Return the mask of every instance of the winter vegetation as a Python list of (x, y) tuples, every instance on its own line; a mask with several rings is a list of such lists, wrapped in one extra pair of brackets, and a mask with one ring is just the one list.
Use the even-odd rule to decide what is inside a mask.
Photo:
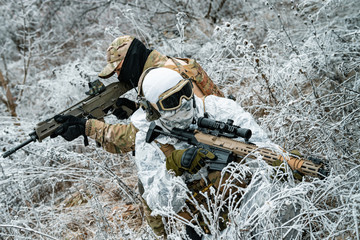
[[(37, 123), (50, 117), (86, 97), (87, 83), (97, 78), (97, 74), (105, 64), (105, 51), (113, 39), (121, 35), (134, 35), (149, 47), (171, 56), (195, 58), (227, 96), (231, 96), (256, 118), (257, 122), (266, 130), (273, 142), (290, 151), (295, 149), (305, 156), (321, 159), (328, 165), (329, 176), (324, 179), (305, 177), (301, 180), (294, 179), (291, 171), (281, 171), (266, 164), (259, 155), (243, 164), (231, 164), (223, 171), (231, 174), (230, 180), (223, 184), (230, 189), (232, 181), (241, 180), (251, 173), (252, 179), (247, 188), (240, 188), (228, 197), (214, 190), (205, 198), (214, 200), (209, 209), (202, 206), (200, 213), (206, 220), (210, 231), (204, 239), (360, 239), (360, 6), (358, 0), (271, 0), (267, 1), (231, 0), (84, 0), (80, 1), (32, 0), (0, 0), (0, 120), (0, 141), (2, 153), (27, 140)], [(106, 152), (91, 141), (89, 146), (84, 147), (82, 137), (70, 143), (60, 138), (33, 143), (7, 158), (0, 158), (0, 239), (157, 239), (144, 219), (137, 188), (136, 170), (131, 153), (115, 155)], [(166, 228), (169, 239), (186, 239), (183, 224), (192, 224), (180, 218), (169, 209), (156, 212), (167, 218)], [(217, 227), (222, 220), (217, 211), (227, 202), (230, 210), (228, 228), (221, 233)], [(105, 121), (112, 123), (119, 121), (110, 115)], [(113, 77), (103, 82), (107, 84), (118, 80)], [(134, 91), (125, 96), (135, 99)]]

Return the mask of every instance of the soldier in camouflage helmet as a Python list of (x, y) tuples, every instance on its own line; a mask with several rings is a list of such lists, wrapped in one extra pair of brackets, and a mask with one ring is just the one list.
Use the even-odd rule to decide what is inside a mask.
[[(167, 236), (164, 226), (164, 217), (150, 214), (154, 211), (165, 212), (171, 207), (172, 211), (177, 213), (181, 218), (193, 221), (189, 209), (193, 215), (200, 210), (193, 205), (189, 206), (186, 200), (188, 197), (181, 186), (186, 185), (190, 191), (196, 193), (209, 191), (211, 185), (216, 189), (221, 189), (220, 180), (228, 176), (222, 176), (220, 171), (209, 171), (205, 163), (207, 159), (215, 159), (215, 155), (207, 150), (196, 148), (167, 136), (160, 136), (150, 144), (145, 141), (150, 124), (149, 120), (155, 121), (157, 125), (164, 129), (170, 130), (175, 127), (185, 128), (194, 123), (207, 112), (210, 117), (219, 121), (234, 120), (234, 124), (247, 128), (251, 128), (253, 132), (252, 141), (268, 141), (267, 137), (263, 130), (259, 127), (251, 116), (232, 100), (212, 95), (200, 98), (194, 92), (192, 80), (181, 75), (176, 71), (164, 67), (147, 69), (140, 77), (139, 86), (139, 104), (143, 107), (136, 110), (131, 117), (131, 124), (109, 124), (93, 119), (86, 120), (72, 116), (62, 116), (55, 121), (63, 123), (55, 132), (55, 136), (60, 135), (70, 141), (81, 135), (86, 135), (94, 139), (101, 144), (105, 150), (115, 153), (127, 152), (135, 150), (135, 162), (138, 170), (139, 188), (143, 202), (146, 217), (149, 224), (157, 235)], [(201, 239), (194, 229), (187, 227), (187, 233), (190, 239)], [(198, 223), (205, 233), (209, 230), (204, 222), (198, 219)], [(203, 205), (205, 200), (202, 194), (198, 194), (196, 200)], [(226, 220), (226, 208), (220, 213), (222, 219)], [(237, 182), (238, 187), (247, 187), (243, 182)], [(221, 230), (226, 227), (226, 221), (219, 225)], [(208, 180), (204, 181), (202, 176), (206, 176)]]
[[(217, 86), (216, 86), (203, 69), (194, 59), (184, 58), (173, 58), (164, 55), (155, 50), (147, 49), (141, 41), (131, 36), (122, 36), (115, 39), (107, 49), (107, 64), (99, 74), (99, 77), (104, 78), (108, 78), (117, 73), (119, 81), (123, 82), (129, 90), (133, 88), (137, 87), (139, 78), (143, 72), (152, 67), (163, 67), (172, 69), (180, 73), (186, 72), (186, 73), (192, 80), (194, 82), (195, 92), (199, 97), (210, 95), (214, 95), (223, 97), (223, 94)], [(119, 108), (113, 113), (120, 119), (124, 119), (129, 117), (138, 107), (134, 102), (124, 98), (119, 98), (117, 104)]]

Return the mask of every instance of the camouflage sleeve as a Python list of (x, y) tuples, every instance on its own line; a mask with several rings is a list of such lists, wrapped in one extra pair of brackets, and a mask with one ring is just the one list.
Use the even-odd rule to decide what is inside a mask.
[(115, 125), (105, 123), (101, 121), (93, 119), (91, 119), (86, 122), (86, 127), (85, 131), (86, 135), (100, 143), (101, 146), (107, 151), (113, 153), (123, 153), (135, 150), (135, 137), (138, 130), (133, 124), (113, 124)]

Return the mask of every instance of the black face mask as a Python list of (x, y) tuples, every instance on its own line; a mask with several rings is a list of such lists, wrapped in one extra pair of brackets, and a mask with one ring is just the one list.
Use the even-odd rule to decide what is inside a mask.
[(135, 38), (132, 42), (125, 57), (120, 73), (118, 77), (119, 81), (123, 82), (127, 85), (129, 85), (130, 89), (137, 87), (140, 76), (141, 75), (146, 61), (149, 55), (152, 51), (151, 49), (147, 49), (143, 43), (137, 39)]

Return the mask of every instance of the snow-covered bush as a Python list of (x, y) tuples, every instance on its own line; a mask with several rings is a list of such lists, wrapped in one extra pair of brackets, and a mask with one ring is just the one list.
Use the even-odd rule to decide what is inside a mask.
[[(244, 178), (240, 173), (251, 173), (253, 178), (248, 187), (239, 191), (240, 201), (226, 198), (214, 190), (209, 197), (219, 200), (208, 209), (204, 209), (199, 213), (207, 217), (211, 232), (206, 239), (279, 239), (286, 236), (291, 239), (359, 239), (360, 205), (359, 201), (360, 115), (360, 24), (359, 3), (354, 0), (294, 0), (274, 1), (221, 0), (207, 1), (183, 0), (170, 1), (94, 0), (76, 1), (32, 0), (14, 1), (0, 1), (0, 98), (1, 126), (0, 131), (1, 149), (5, 151), (26, 140), (35, 125), (85, 97), (87, 82), (94, 79), (105, 64), (105, 51), (111, 41), (119, 35), (130, 34), (142, 40), (149, 47), (169, 55), (195, 58), (222, 89), (226, 96), (232, 95), (245, 109), (252, 113), (274, 142), (288, 150), (297, 149), (304, 155), (324, 159), (330, 170), (330, 176), (324, 180), (307, 178), (300, 182), (292, 178), (292, 174), (288, 173), (287, 181), (279, 181), (272, 168), (258, 158), (246, 165), (232, 165), (226, 170), (234, 173), (233, 178)], [(33, 143), (6, 159), (0, 158), (0, 239), (156, 239), (144, 220), (137, 194), (137, 180), (131, 154), (115, 155), (107, 153), (92, 144), (85, 148), (81, 138), (70, 143), (57, 139), (47, 139), (40, 143)], [(159, 213), (169, 219), (167, 229), (171, 238), (185, 237), (181, 219), (169, 210)], [(224, 233), (217, 230), (219, 219), (216, 212), (223, 203), (230, 200), (230, 223)], [(114, 76), (105, 83), (117, 80)]]

